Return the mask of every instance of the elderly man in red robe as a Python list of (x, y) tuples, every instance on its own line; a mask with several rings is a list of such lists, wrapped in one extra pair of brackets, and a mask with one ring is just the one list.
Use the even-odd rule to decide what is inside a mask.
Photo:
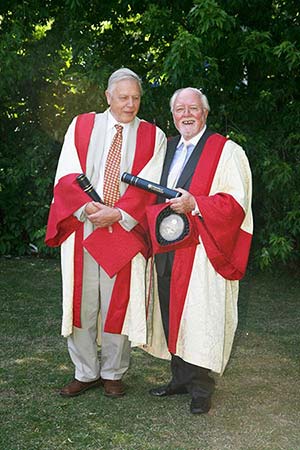
[[(190, 87), (175, 91), (170, 103), (175, 125), (180, 134), (168, 141), (167, 151), (160, 183), (181, 192), (181, 196), (148, 208), (148, 215), (156, 257), (157, 291), (154, 283), (154, 302), (151, 308), (155, 319), (151, 338), (144, 348), (156, 356), (171, 358), (171, 381), (166, 385), (151, 389), (150, 393), (158, 398), (172, 395), (189, 393), (191, 397), (190, 410), (192, 414), (208, 413), (215, 383), (210, 371), (222, 374), (229, 359), (237, 323), (237, 306), (239, 281), (245, 273), (251, 241), (253, 228), (251, 208), (252, 185), (250, 168), (245, 152), (239, 145), (208, 129), (205, 123), (210, 109), (206, 96), (199, 90)], [(188, 218), (192, 239), (188, 237), (168, 245), (157, 238), (157, 219), (164, 208), (170, 208), (174, 214), (185, 214)], [(159, 337), (159, 319), (161, 311), (165, 339)]]
[[(137, 117), (142, 93), (141, 82), (138, 76), (129, 69), (123, 68), (113, 73), (109, 79), (106, 97), (109, 108), (103, 113), (97, 114), (91, 113), (80, 115), (73, 120), (66, 133), (55, 179), (54, 196), (49, 215), (46, 238), (48, 246), (61, 246), (61, 257), (63, 288), (63, 311), (62, 334), (68, 338), (68, 350), (75, 369), (75, 378), (60, 390), (60, 394), (66, 397), (76, 396), (91, 388), (103, 386), (105, 395), (111, 397), (119, 397), (125, 394), (122, 378), (129, 366), (131, 343), (135, 342), (137, 330), (139, 339), (146, 341), (146, 327), (136, 327), (134, 322), (141, 323), (140, 316), (145, 317), (145, 290), (144, 275), (149, 251), (145, 234), (145, 206), (156, 201), (155, 195), (142, 192), (131, 194), (131, 188), (119, 180), (123, 171), (144, 176), (155, 182), (159, 182), (166, 145), (165, 135), (159, 128)], [(86, 176), (104, 203), (92, 201), (87, 192), (83, 191), (77, 182), (77, 177), (83, 172)], [(101, 365), (98, 356), (98, 344), (101, 339)], [(101, 315), (101, 324), (99, 333), (99, 319)]]

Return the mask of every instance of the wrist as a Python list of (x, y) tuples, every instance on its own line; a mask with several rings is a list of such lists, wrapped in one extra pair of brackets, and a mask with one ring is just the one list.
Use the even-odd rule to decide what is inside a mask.
[(120, 222), (118, 221), (122, 220), (122, 216), (121, 211), (117, 208), (115, 206), (114, 210), (116, 214), (116, 221)]

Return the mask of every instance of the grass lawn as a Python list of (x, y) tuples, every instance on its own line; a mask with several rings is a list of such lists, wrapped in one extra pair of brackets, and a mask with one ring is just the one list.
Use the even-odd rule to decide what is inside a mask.
[(0, 450), (7, 450), (171, 450), (280, 450), (300, 450), (300, 347), (299, 343), (300, 283), (299, 274), (248, 274), (241, 284), (239, 307), (240, 320), (231, 360), (222, 378), (216, 376), (217, 387), (213, 399), (213, 407), (208, 415), (192, 416), (189, 411), (189, 396), (183, 395), (160, 399), (152, 398), (148, 393), (149, 388), (169, 380), (169, 363), (154, 358), (137, 349), (133, 350), (131, 368), (124, 378), (128, 394), (120, 399), (105, 398), (101, 389), (91, 390), (76, 398), (66, 399), (59, 396), (56, 392), (73, 377), (73, 367), (69, 359), (65, 340), (60, 336), (61, 296), (60, 267), (58, 261), (29, 258), (1, 258), (0, 263), (1, 295), (0, 355)]

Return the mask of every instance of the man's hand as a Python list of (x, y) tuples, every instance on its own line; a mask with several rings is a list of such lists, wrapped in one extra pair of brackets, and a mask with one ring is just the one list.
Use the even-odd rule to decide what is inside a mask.
[(170, 205), (171, 209), (175, 211), (177, 213), (188, 213), (194, 210), (196, 206), (196, 202), (194, 197), (187, 191), (181, 188), (179, 188), (175, 189), (182, 193), (180, 197), (173, 199), (170, 200)]
[(87, 216), (88, 216), (97, 212), (98, 210), (99, 212), (99, 206), (102, 205), (98, 202), (96, 202), (92, 201), (92, 202), (87, 203), (85, 207), (85, 212)]
[(109, 227), (120, 220), (122, 217), (120, 212), (118, 209), (106, 206), (100, 203), (95, 202), (91, 202), (86, 206), (85, 210), (88, 219), (94, 226), (98, 228), (102, 228)]

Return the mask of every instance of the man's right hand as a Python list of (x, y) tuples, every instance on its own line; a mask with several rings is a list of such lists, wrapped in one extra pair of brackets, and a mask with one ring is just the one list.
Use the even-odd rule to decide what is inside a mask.
[(90, 215), (96, 213), (100, 208), (101, 203), (95, 202), (94, 201), (92, 202), (87, 203), (85, 207), (85, 211), (86, 215)]
[(115, 223), (121, 220), (122, 216), (120, 212), (117, 208), (110, 207), (96, 202), (92, 202), (92, 207), (96, 207), (96, 211), (89, 214), (87, 214), (87, 218), (92, 222), (95, 227), (100, 228), (111, 227)]

